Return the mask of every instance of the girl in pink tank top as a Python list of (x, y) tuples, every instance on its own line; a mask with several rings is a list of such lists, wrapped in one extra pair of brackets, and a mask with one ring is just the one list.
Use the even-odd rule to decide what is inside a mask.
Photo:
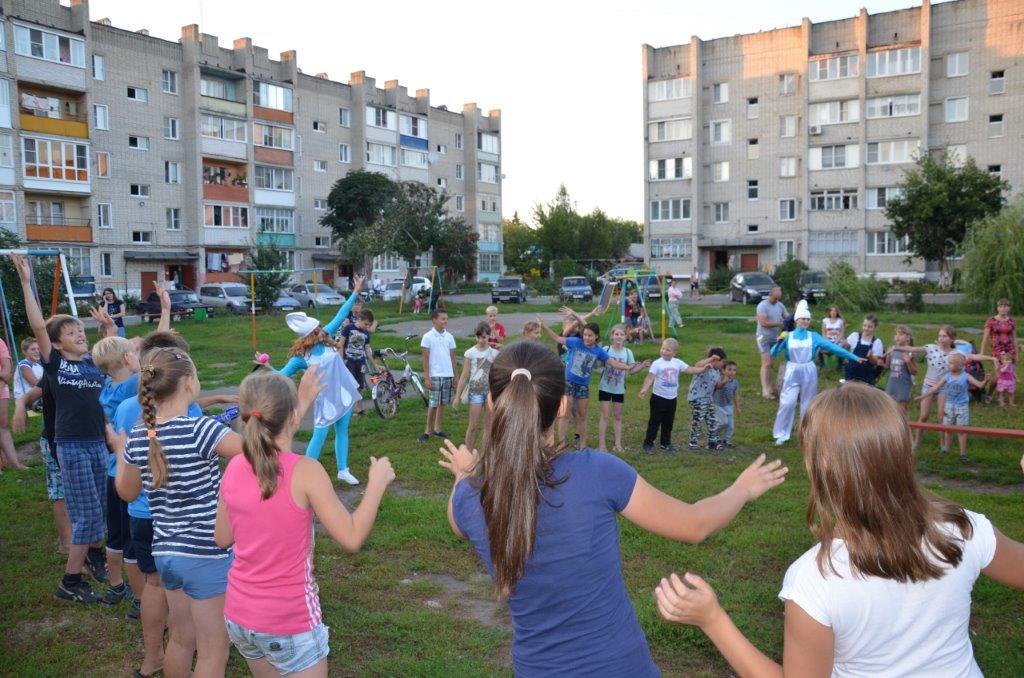
[[(348, 552), (357, 552), (371, 530), (384, 490), (395, 477), (388, 458), (371, 459), (366, 493), (358, 509), (351, 515), (337, 497), (327, 474), (317, 460), (289, 452), (302, 415), (293, 381), (270, 370), (253, 373), (242, 382), (239, 395), (241, 417), (244, 422), (244, 455), (233, 458), (223, 474), (214, 539), (223, 548), (233, 545), (235, 560), (229, 572), (224, 614), (229, 636), (254, 673), (272, 668), (283, 674), (313, 669), (327, 675), (328, 632), (322, 620), (317, 587), (313, 574), (313, 517), (318, 518), (331, 536)], [(318, 378), (304, 379), (300, 388), (323, 389)]]

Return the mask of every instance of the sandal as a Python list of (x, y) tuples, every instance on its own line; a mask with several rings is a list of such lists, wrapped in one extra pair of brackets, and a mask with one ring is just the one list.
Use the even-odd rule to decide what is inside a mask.
[(620, 446), (616, 445), (617, 446), (614, 446), (612, 451), (618, 454), (625, 454), (626, 450)]
[(133, 678), (149, 678), (153, 677), (158, 676), (162, 673), (162, 667), (148, 674), (143, 674), (140, 669), (134, 670), (133, 674)]

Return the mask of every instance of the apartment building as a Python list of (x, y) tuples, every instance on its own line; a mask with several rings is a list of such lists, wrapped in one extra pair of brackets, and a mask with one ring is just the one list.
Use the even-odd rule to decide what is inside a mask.
[(693, 36), (688, 44), (659, 48), (643, 45), (646, 258), (657, 269), (681, 273), (727, 266), (742, 270), (768, 270), (791, 255), (820, 270), (836, 259), (847, 260), (859, 272), (890, 278), (915, 278), (934, 274), (937, 267), (926, 261), (906, 262), (906, 241), (891, 236), (883, 211), (887, 200), (898, 194), (902, 176), (920, 153), (949, 153), (960, 162), (971, 156), (980, 166), (1010, 182), (1013, 195), (1024, 190), (1024, 4), (1019, 0), (957, 0), (933, 4), (926, 0), (920, 7), (819, 23), (804, 19), (799, 26), (705, 41)]
[[(0, 0), (0, 226), (19, 234), (31, 247), (63, 249), (74, 275), (95, 277), (97, 284), (136, 293), (162, 277), (193, 289), (202, 282), (236, 280), (252, 242), (271, 244), (286, 252), (290, 268), (320, 268), (319, 280), (348, 276), (352, 266), (341, 259), (330, 231), (320, 225), (331, 186), (349, 171), (363, 169), (383, 173), (396, 180), (416, 180), (448, 192), (450, 212), (479, 229), (479, 279), (494, 279), (502, 272), (500, 110), (485, 112), (467, 103), (459, 113), (431, 104), (429, 89), (410, 93), (394, 79), (381, 88), (361, 70), (344, 83), (302, 73), (294, 50), (282, 53), (276, 60), (246, 37), (223, 47), (216, 36), (200, 33), (197, 25), (185, 25), (177, 42), (115, 27), (107, 20), (90, 21), (87, 0)], [(377, 259), (375, 272), (385, 280), (404, 274), (404, 263), (389, 255)], [(430, 266), (429, 252), (417, 263)]]

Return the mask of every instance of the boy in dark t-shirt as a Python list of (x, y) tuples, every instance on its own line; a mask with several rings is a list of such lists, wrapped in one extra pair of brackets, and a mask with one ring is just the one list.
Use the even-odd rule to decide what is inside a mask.
[[(357, 316), (354, 323), (345, 326), (342, 330), (338, 339), (339, 349), (342, 355), (346, 366), (361, 389), (365, 388), (368, 366), (373, 363), (373, 357), (371, 343), (374, 318), (372, 311), (363, 308)], [(358, 401), (355, 406), (355, 414), (362, 414), (361, 405)]]

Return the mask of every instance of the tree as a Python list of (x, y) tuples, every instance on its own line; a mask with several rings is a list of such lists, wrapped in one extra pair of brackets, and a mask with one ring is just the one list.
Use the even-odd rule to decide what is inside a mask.
[(442, 224), (447, 218), (445, 206), (449, 196), (417, 181), (405, 181), (397, 183), (392, 199), (385, 206), (381, 216), (373, 227), (376, 242), (382, 247), (381, 252), (392, 252), (406, 261), (410, 271), (415, 268), (415, 259), (421, 254), (429, 250), (437, 244), (442, 232)]
[(794, 304), (800, 299), (801, 293), (800, 277), (802, 272), (808, 270), (808, 266), (802, 261), (789, 256), (785, 262), (776, 266), (772, 276), (774, 281), (782, 289), (784, 301), (788, 303)]
[(473, 277), (476, 270), (479, 235), (473, 227), (460, 218), (450, 218), (442, 221), (439, 225), (439, 233), (433, 249), (434, 262), (439, 266), (443, 266), (446, 279), (450, 282), (460, 278), (464, 279)]
[(965, 243), (962, 269), (962, 279), (965, 291), (969, 299), (983, 305), (990, 310), (994, 308), (998, 299), (1003, 298), (1014, 300), (1024, 299), (1024, 197), (1004, 207), (1000, 212), (972, 225)]
[(918, 160), (917, 167), (906, 173), (902, 187), (902, 195), (888, 201), (885, 210), (894, 237), (908, 239), (910, 252), (915, 256), (931, 261), (938, 261), (943, 279), (948, 273), (948, 259), (959, 252), (970, 224), (997, 213), (1004, 204), (1003, 192), (1009, 188), (1008, 184), (997, 177), (979, 168), (971, 158), (963, 167), (956, 166), (948, 155), (937, 159), (926, 153)]
[(255, 303), (267, 312), (271, 312), (282, 288), (286, 286), (291, 276), (291, 272), (287, 270), (287, 261), (284, 251), (271, 244), (262, 244), (257, 240), (252, 243), (248, 255), (249, 260), (248, 265), (252, 270), (275, 272), (256, 274), (254, 279)]
[[(11, 337), (12, 341), (30, 336), (21, 287), (20, 279), (9, 257), (3, 255), (0, 259), (0, 275), (12, 326), (16, 332), (24, 332), (23, 336)], [(37, 294), (44, 316), (48, 316), (52, 297), (57, 257), (48, 256), (28, 256), (32, 270)], [(24, 246), (18, 236), (0, 227), (0, 249), (19, 249)], [(62, 280), (59, 285), (59, 299), (58, 312), (66, 313), (69, 309), (67, 292)]]
[(533, 269), (544, 269), (544, 263), (538, 239), (538, 231), (521, 220), (516, 212), (511, 220), (503, 220), (502, 226), (503, 234), (504, 262), (507, 269), (519, 274), (527, 274)]
[(393, 202), (398, 191), (398, 185), (386, 176), (375, 172), (360, 170), (349, 173), (335, 183), (327, 197), (328, 211), (320, 220), (321, 225), (330, 228), (339, 251), (350, 260), (362, 260), (367, 276), (372, 273), (372, 258), (387, 251), (379, 248), (379, 243), (369, 234), (382, 217), (387, 206)]
[(545, 205), (537, 205), (534, 209), (534, 219), (537, 225), (536, 238), (545, 267), (552, 261), (562, 259), (581, 261), (607, 259), (619, 259), (627, 253), (630, 244), (639, 240), (641, 228), (636, 222), (611, 218), (598, 208), (586, 215), (579, 214), (571, 201), (566, 187), (561, 185), (553, 201)]

